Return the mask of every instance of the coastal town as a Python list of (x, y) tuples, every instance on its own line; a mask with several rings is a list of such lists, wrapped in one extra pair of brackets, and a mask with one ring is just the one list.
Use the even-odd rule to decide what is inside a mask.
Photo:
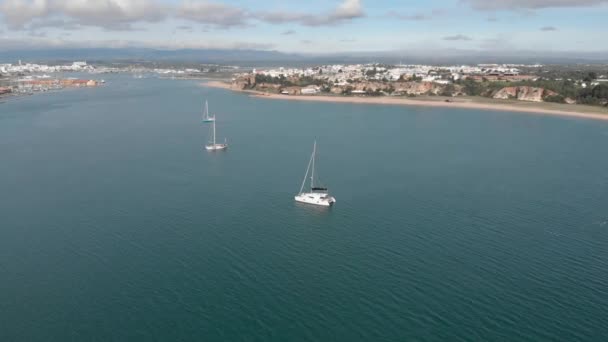
[(516, 100), (534, 102), (552, 102), (570, 104), (578, 103), (608, 106), (608, 73), (599, 73), (595, 71), (583, 71), (569, 75), (551, 75), (548, 71), (556, 68), (539, 65), (488, 64), (451, 66), (364, 64), (355, 65), (328, 65), (306, 68), (278, 68), (254, 71), (234, 75), (230, 87), (236, 90), (250, 90), (271, 94), (280, 94), (290, 96), (310, 95), (343, 96), (385, 96), (396, 97), (439, 96), (451, 97), (468, 96), (478, 96), (500, 100)]
[(226, 72), (231, 72), (239, 68), (232, 66), (220, 66), (213, 64), (205, 64), (199, 65), (195, 68), (188, 66), (150, 66), (138, 63), (127, 63), (115, 65), (97, 64), (91, 64), (84, 61), (63, 62), (51, 65), (25, 62), (20, 60), (15, 63), (8, 63), (0, 64), (0, 97), (24, 95), (31, 95), (35, 93), (59, 90), (66, 88), (95, 87), (102, 85), (106, 82), (101, 75), (106, 74), (126, 73), (132, 74), (134, 78), (144, 78), (152, 76), (163, 78), (175, 78), (180, 79), (199, 78), (205, 75)]
[(62, 73), (79, 73), (95, 71), (95, 68), (82, 61), (78, 61), (63, 65), (54, 65), (23, 63), (20, 61), (16, 64), (0, 64), (0, 96), (11, 96), (27, 94), (30, 95), (37, 92), (44, 92), (68, 88), (95, 87), (104, 84), (105, 80), (85, 79), (74, 77), (61, 77)]
[(49, 65), (19, 62), (12, 64), (0, 64), (0, 97), (79, 87), (95, 87), (105, 84), (103, 74), (126, 73), (135, 78), (212, 79), (222, 79), (228, 81), (228, 87), (233, 90), (290, 96), (376, 97), (405, 98), (437, 96), (445, 98), (446, 103), (461, 97), (474, 97), (495, 100), (508, 100), (530, 102), (547, 102), (569, 104), (582, 104), (608, 107), (608, 67), (601, 65), (587, 65), (497, 64), (453, 65), (386, 64), (378, 63), (354, 64), (334, 64), (300, 67), (268, 67), (264, 68), (229, 66), (210, 64), (184, 64), (128, 62), (118, 63), (100, 63), (92, 64), (85, 61), (78, 61)]

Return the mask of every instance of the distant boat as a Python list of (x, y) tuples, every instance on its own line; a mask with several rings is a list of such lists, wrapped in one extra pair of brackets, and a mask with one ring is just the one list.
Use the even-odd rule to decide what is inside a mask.
[(226, 141), (222, 144), (218, 144), (216, 141), (216, 123), (215, 116), (212, 121), (212, 138), (210, 142), (205, 147), (205, 149), (209, 151), (213, 151), (224, 150), (228, 148)]
[[(336, 201), (335, 197), (330, 196), (328, 192), (328, 188), (315, 186), (315, 181), (314, 177), (315, 173), (316, 144), (316, 140), (313, 146), (313, 150), (300, 191), (295, 197), (295, 201), (309, 204), (328, 207), (333, 205)], [(308, 177), (309, 171), (311, 171), (310, 184), (310, 192), (303, 192), (306, 181)]]
[(208, 107), (208, 103), (209, 102), (205, 101), (205, 106), (203, 116), (203, 122), (207, 123), (216, 121), (215, 120), (215, 116), (211, 117), (209, 113)]

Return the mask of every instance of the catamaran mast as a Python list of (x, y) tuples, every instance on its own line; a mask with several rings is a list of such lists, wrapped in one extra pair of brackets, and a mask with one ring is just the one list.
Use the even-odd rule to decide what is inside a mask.
[(311, 191), (313, 187), (314, 189), (314, 177), (315, 165), (316, 147), (316, 139), (313, 146), (312, 160), (312, 164), (311, 181)]
[(213, 144), (215, 147), (216, 143), (216, 125), (214, 120), (213, 122)]
[(309, 160), (309, 164), (308, 164), (306, 172), (302, 183), (299, 193), (302, 194), (303, 190), (304, 187), (307, 179), (310, 168), (313, 161), (314, 153), (312, 156), (311, 154), (311, 159)]

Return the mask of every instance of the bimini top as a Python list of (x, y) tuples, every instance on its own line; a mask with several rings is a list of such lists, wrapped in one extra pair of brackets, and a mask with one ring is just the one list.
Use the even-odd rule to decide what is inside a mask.
[(313, 186), (312, 191), (328, 191), (328, 188), (320, 187), (314, 187)]

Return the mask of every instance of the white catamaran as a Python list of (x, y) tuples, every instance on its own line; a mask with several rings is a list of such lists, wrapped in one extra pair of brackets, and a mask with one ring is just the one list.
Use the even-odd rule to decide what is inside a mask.
[[(316, 140), (313, 147), (313, 152), (307, 168), (306, 172), (299, 194), (295, 196), (295, 200), (299, 202), (321, 206), (332, 206), (336, 202), (335, 198), (329, 195), (327, 188), (323, 187), (315, 187), (314, 182), (315, 165), (316, 147)], [(306, 181), (308, 177), (309, 171), (311, 171), (310, 184), (310, 192), (303, 192)]]
[(205, 106), (203, 116), (203, 122), (207, 123), (215, 121), (215, 116), (210, 116), (208, 106), (208, 101), (205, 101)]
[(205, 144), (205, 149), (211, 151), (213, 151), (224, 150), (228, 148), (226, 141), (222, 144), (218, 144), (216, 141), (216, 123), (215, 116), (213, 117), (212, 126), (212, 138), (206, 146)]

